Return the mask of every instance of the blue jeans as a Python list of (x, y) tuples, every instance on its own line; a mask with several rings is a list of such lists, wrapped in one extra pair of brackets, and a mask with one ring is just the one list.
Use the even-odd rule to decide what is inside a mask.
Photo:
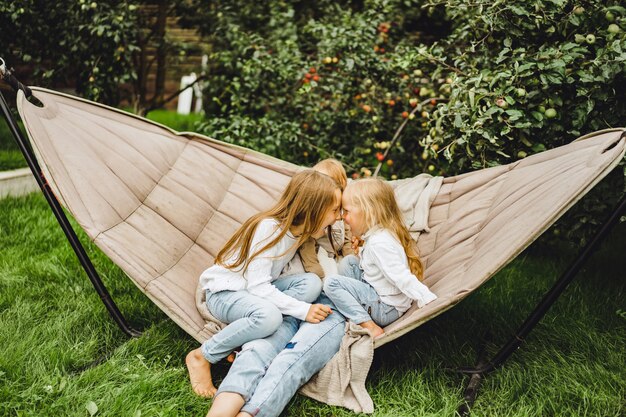
[(275, 333), (268, 337), (251, 341), (244, 344), (241, 351), (236, 356), (235, 360), (228, 373), (219, 386), (216, 396), (223, 392), (231, 392), (240, 394), (244, 400), (248, 401), (273, 360), (297, 332), (301, 322), (293, 317), (289, 316), (284, 316), (282, 324)]
[(378, 326), (386, 326), (399, 318), (400, 314), (396, 308), (383, 302), (376, 291), (362, 276), (362, 271), (359, 266), (359, 259), (352, 254), (342, 259), (339, 266), (339, 275), (328, 276), (324, 283), (324, 292), (346, 318), (357, 324), (373, 320)]
[(258, 417), (278, 416), (300, 387), (324, 366), (338, 352), (345, 330), (345, 319), (334, 307), (331, 301), (323, 293), (317, 302), (328, 305), (334, 310), (322, 323), (314, 324), (303, 322), (298, 328), (292, 317), (286, 317), (278, 331), (268, 338), (247, 343), (238, 355), (229, 372), (220, 386), (217, 395), (223, 392), (234, 392), (240, 394), (246, 402), (242, 410)]
[[(211, 363), (215, 363), (227, 356), (236, 348), (252, 340), (265, 338), (276, 332), (283, 323), (283, 316), (278, 307), (269, 301), (250, 294), (246, 289), (238, 291), (221, 291), (216, 293), (206, 292), (206, 301), (208, 310), (218, 320), (230, 324), (210, 339), (202, 344), (201, 351), (204, 357)], [(320, 295), (321, 285), (319, 277), (314, 274), (307, 273), (287, 276), (271, 282), (274, 286), (284, 293), (304, 302), (312, 302)]]

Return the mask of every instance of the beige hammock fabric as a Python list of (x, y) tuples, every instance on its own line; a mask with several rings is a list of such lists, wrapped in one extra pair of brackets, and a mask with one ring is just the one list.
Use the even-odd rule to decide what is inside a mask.
[[(220, 328), (218, 323), (204, 320), (196, 308), (195, 295), (199, 274), (212, 263), (218, 250), (241, 223), (253, 214), (269, 206), (278, 196), (298, 166), (249, 150), (192, 133), (178, 133), (166, 127), (109, 107), (41, 88), (33, 88), (34, 95), (44, 104), (42, 108), (35, 106), (18, 93), (18, 108), (43, 171), (53, 191), (99, 248), (116, 263), (151, 300), (188, 333), (200, 342), (209, 338)], [(592, 187), (618, 164), (625, 152), (626, 139), (619, 137), (625, 129), (611, 129), (591, 134), (565, 146), (528, 157), (508, 165), (485, 169), (445, 179), (429, 213), (429, 233), (420, 234), (418, 243), (425, 266), (425, 282), (439, 298), (421, 309), (412, 308), (399, 320), (385, 328), (385, 334), (374, 341), (374, 348), (393, 340), (450, 308), (481, 285), (525, 248)]]

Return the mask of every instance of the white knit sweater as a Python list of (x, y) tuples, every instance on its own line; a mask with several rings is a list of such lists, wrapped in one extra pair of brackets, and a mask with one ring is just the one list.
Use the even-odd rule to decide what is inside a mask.
[(380, 296), (383, 302), (394, 307), (402, 314), (411, 307), (412, 301), (416, 301), (419, 309), (438, 297), (433, 293), (411, 273), (404, 249), (393, 233), (386, 229), (375, 227), (364, 234), (363, 238), (365, 242), (361, 252), (360, 266), (363, 271), (363, 277), (376, 291)]

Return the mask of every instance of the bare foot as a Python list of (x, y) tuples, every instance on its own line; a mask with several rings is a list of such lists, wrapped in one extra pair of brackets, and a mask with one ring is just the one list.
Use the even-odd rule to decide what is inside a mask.
[(200, 348), (198, 348), (188, 353), (185, 360), (189, 375), (192, 388), (197, 395), (208, 398), (212, 398), (215, 394), (217, 390), (212, 382), (211, 371), (211, 365), (202, 355)]
[(377, 325), (374, 321), (371, 320), (358, 324), (368, 330), (369, 333), (372, 338), (376, 338), (384, 333), (384, 329)]
[(222, 392), (216, 396), (212, 403), (209, 411), (206, 417), (233, 417), (237, 416), (243, 406), (244, 406), (245, 402), (243, 398), (240, 394), (228, 392)]
[(232, 352), (228, 355), (226, 359), (228, 363), (233, 363), (236, 358), (236, 356), (241, 350), (241, 348), (238, 348)]

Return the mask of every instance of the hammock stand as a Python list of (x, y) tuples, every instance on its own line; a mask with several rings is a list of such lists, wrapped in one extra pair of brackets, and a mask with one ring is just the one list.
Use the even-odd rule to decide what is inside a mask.
[[(130, 326), (110, 295), (65, 214), (60, 203), (49, 186), (29, 143), (25, 138), (10, 110), (3, 94), (0, 90), (0, 105), (5, 119), (26, 161), (59, 224), (87, 275), (110, 315), (122, 331), (130, 337), (137, 337), (141, 335), (140, 331), (134, 329)], [(6, 67), (4, 60), (0, 57), (0, 78), (12, 87), (15, 92), (19, 90), (23, 91), (28, 99), (34, 97), (30, 89), (16, 79)]]
[[(456, 371), (470, 376), (464, 395), (465, 403), (460, 406), (458, 413), (463, 416), (468, 414), (477, 394), (480, 383), (484, 376), (503, 364), (521, 344), (576, 275), (586, 261), (618, 221), (621, 215), (626, 213), (626, 197), (623, 196), (609, 217), (599, 229), (594, 236), (581, 251), (575, 261), (570, 264), (562, 275), (545, 295), (525, 321), (492, 359), (487, 360), (483, 358), (484, 348), (480, 349), (478, 363), (473, 367), (464, 367), (456, 369)], [(37, 182), (68, 240), (108, 312), (122, 331), (130, 337), (138, 337), (142, 333), (131, 327), (111, 297), (82, 245), (77, 237), (58, 200), (47, 181), (31, 147), (18, 126), (1, 91), (0, 92), (0, 106), (7, 123)], [(4, 61), (0, 57), (0, 77), (16, 91), (21, 90), (31, 102), (36, 103), (36, 99), (29, 88), (18, 81), (4, 65)], [(626, 138), (626, 130), (621, 134), (620, 139)]]

